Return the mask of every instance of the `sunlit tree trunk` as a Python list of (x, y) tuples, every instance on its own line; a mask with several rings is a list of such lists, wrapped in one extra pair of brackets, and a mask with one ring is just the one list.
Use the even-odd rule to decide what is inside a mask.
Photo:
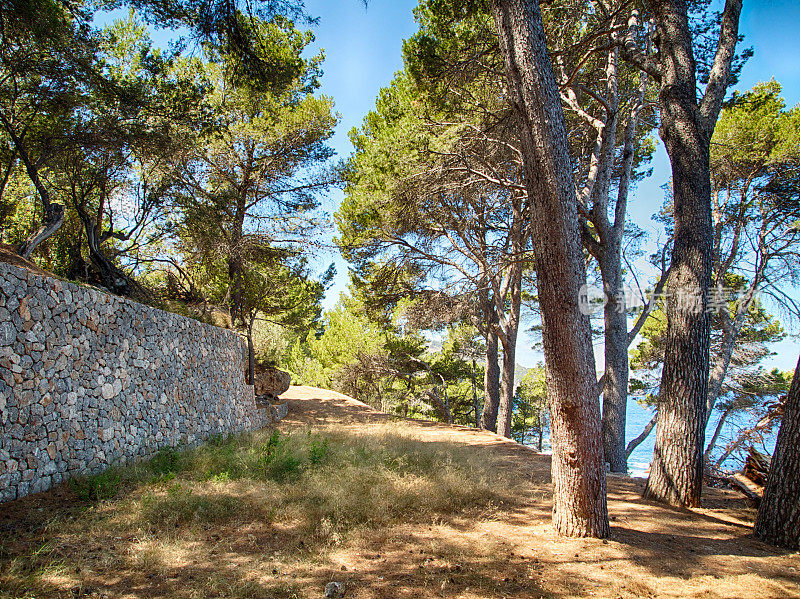
[(492, 10), (503, 57), (509, 97), (519, 123), (526, 186), (532, 209), (532, 233), (543, 328), (543, 340), (551, 416), (551, 437), (553, 442), (552, 473), (554, 492), (553, 524), (558, 532), (563, 535), (604, 537), (609, 534), (605, 472), (600, 434), (600, 408), (588, 318), (579, 310), (579, 291), (586, 278), (578, 231), (577, 200), (562, 108), (546, 45), (538, 0), (492, 0)]
[(703, 99), (698, 104), (692, 34), (689, 27), (686, 2), (682, 0), (666, 0), (651, 3), (659, 42), (658, 50), (661, 84), (659, 96), (660, 118), (660, 134), (671, 161), (673, 190), (674, 238), (668, 290), (665, 358), (659, 395), (659, 413), (651, 471), (644, 497), (684, 506), (700, 506), (709, 370), (709, 344), (710, 322), (707, 306), (713, 263), (713, 239), (710, 172), (710, 140), (728, 82), (737, 38), (741, 0), (727, 0), (721, 25), (720, 42)]
[(773, 544), (791, 549), (800, 549), (800, 361), (798, 361), (790, 390), (785, 403), (784, 412), (778, 435), (775, 452), (772, 458), (767, 483), (754, 527), (754, 534), (763, 540)]
[[(673, 183), (675, 190), (675, 236), (670, 277), (668, 281), (667, 322), (665, 358), (659, 395), (656, 439), (650, 475), (644, 496), (679, 505), (699, 506), (701, 496), (709, 365), (710, 320), (706, 307), (706, 297), (711, 275), (711, 227), (708, 176), (708, 143), (697, 144), (687, 150), (684, 143), (674, 143), (668, 135), (667, 147), (672, 147)], [(704, 171), (706, 176), (696, 174)]]

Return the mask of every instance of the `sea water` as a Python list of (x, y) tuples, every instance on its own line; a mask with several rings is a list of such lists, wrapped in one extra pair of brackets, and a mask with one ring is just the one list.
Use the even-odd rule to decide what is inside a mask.
[[(635, 397), (629, 396), (627, 404), (626, 433), (626, 445), (640, 434), (653, 417), (653, 409), (638, 402)], [(628, 459), (628, 470), (630, 475), (636, 477), (647, 477), (655, 442), (656, 434), (655, 427), (648, 436), (631, 454)], [(735, 421), (731, 421), (729, 425), (727, 422), (716, 444), (718, 454), (736, 433)], [(715, 412), (709, 420), (706, 435), (706, 444), (710, 439), (716, 429), (719, 414)], [(771, 454), (774, 450), (775, 433), (766, 440), (764, 447), (759, 447), (759, 451), (766, 451)], [(729, 458), (722, 466), (731, 469), (738, 469), (742, 466), (734, 458)], [(551, 447), (549, 437), (546, 432), (543, 442), (543, 453), (551, 453)], [(536, 447), (536, 438), (526, 438), (526, 444)]]
[[(641, 404), (634, 398), (629, 396), (627, 404), (626, 431), (626, 445), (640, 434), (653, 417), (654, 410)], [(630, 476), (639, 477), (646, 477), (652, 457), (655, 441), (655, 427), (644, 441), (632, 452), (628, 459), (628, 468)]]

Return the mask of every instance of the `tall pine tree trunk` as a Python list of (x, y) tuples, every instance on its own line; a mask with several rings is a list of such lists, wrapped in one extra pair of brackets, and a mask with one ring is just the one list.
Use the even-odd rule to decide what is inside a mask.
[(783, 416), (778, 435), (775, 452), (772, 458), (767, 483), (754, 528), (755, 535), (765, 541), (780, 546), (795, 550), (800, 549), (800, 361), (798, 361), (790, 390), (785, 403)]
[(486, 359), (484, 379), (484, 402), (480, 425), (483, 430), (497, 431), (497, 424), (499, 405), (500, 370), (498, 360), (498, 337), (494, 322), (488, 322), (486, 337)]
[[(707, 293), (711, 279), (712, 249), (709, 167), (709, 144), (701, 141), (688, 149), (685, 143), (673, 143), (672, 136), (676, 131), (661, 135), (671, 152), (675, 206), (675, 234), (670, 276), (667, 285), (667, 329), (664, 364), (659, 395), (659, 414), (651, 472), (644, 496), (678, 505), (698, 507), (701, 496), (709, 367), (709, 344), (710, 322), (707, 307)], [(682, 121), (673, 128), (679, 130), (692, 128), (691, 122)]]
[(664, 365), (659, 396), (659, 413), (651, 471), (644, 497), (679, 505), (699, 507), (702, 487), (704, 442), (708, 392), (710, 320), (707, 307), (713, 260), (713, 235), (710, 174), (710, 141), (729, 80), (737, 40), (741, 0), (727, 0), (721, 22), (719, 43), (704, 96), (698, 104), (696, 80), (696, 66), (685, 0), (664, 0), (651, 3), (658, 38), (660, 133), (671, 162), (673, 191), (674, 237), (670, 274), (667, 283), (667, 328)]
[(577, 201), (561, 103), (546, 44), (538, 0), (492, 0), (492, 12), (498, 33), (510, 98), (519, 124), (526, 187), (532, 206), (532, 233), (543, 327), (543, 341), (552, 424), (551, 429), (553, 443), (552, 472), (554, 491), (553, 523), (558, 532), (563, 535), (604, 537), (609, 534), (605, 472), (600, 434), (600, 409), (596, 391), (596, 377), (588, 318), (579, 310), (579, 291), (586, 278), (578, 232)]
[(475, 427), (480, 429), (480, 410), (477, 396), (477, 392), (475, 376), (476, 372), (476, 361), (474, 356), (471, 361), (471, 376), (472, 398), (473, 403)]
[(521, 297), (522, 269), (518, 266), (514, 266), (515, 271), (512, 275), (514, 280), (509, 291), (511, 305), (506, 318), (502, 337), (503, 347), (503, 364), (498, 415), (498, 434), (508, 438), (512, 438), (512, 427), (513, 405), (516, 362), (516, 348), (518, 335), (521, 305)]
[(500, 390), (500, 397), (497, 421), (497, 433), (504, 437), (511, 438), (513, 409), (514, 383), (516, 361), (515, 356), (516, 352), (517, 330), (517, 326), (513, 329), (505, 334), (506, 339), (503, 345), (503, 360)]
[(604, 307), (605, 335), (604, 351), (605, 357), (605, 375), (603, 391), (602, 435), (605, 460), (609, 465), (612, 472), (627, 473), (627, 461), (625, 439), (628, 380), (629, 376), (627, 316), (624, 293), (619, 243), (603, 251), (601, 268), (603, 275), (604, 292), (609, 299)]

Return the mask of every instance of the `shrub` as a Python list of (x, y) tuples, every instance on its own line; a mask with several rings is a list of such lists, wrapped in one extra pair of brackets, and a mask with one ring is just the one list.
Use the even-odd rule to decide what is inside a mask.
[(308, 455), (308, 459), (311, 465), (320, 465), (326, 460), (329, 450), (327, 438), (324, 438), (320, 441), (316, 439), (310, 441)]
[(178, 473), (181, 459), (181, 454), (178, 449), (170, 447), (164, 447), (158, 451), (156, 455), (151, 459), (148, 465), (154, 474), (163, 476)]
[(111, 468), (96, 475), (81, 476), (71, 479), (70, 482), (71, 487), (77, 496), (83, 500), (92, 500), (97, 501), (110, 499), (116, 496), (120, 490), (121, 477), (119, 471), (115, 468)]

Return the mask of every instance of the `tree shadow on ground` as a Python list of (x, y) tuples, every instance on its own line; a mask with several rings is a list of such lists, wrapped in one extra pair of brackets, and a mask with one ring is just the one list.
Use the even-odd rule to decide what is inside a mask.
[[(499, 473), (516, 492), (512, 500), (497, 499), (480, 506), (404, 521), (387, 526), (359, 525), (341, 534), (317, 535), (299, 521), (233, 512), (230, 520), (217, 522), (187, 521), (172, 529), (156, 523), (131, 527), (113, 519), (75, 534), (68, 524), (83, 513), (104, 509), (104, 504), (81, 503), (62, 489), (4, 505), (0, 525), (5, 534), (0, 541), (0, 596), (23, 590), (32, 572), (9, 576), (11, 561), (27, 555), (38, 581), (36, 597), (263, 597), (285, 599), (321, 597), (326, 582), (344, 582), (347, 599), (450, 598), (609, 597), (631, 599), (638, 597), (800, 597), (800, 564), (795, 555), (769, 547), (750, 536), (749, 513), (733, 495), (708, 489), (705, 510), (680, 510), (641, 500), (642, 480), (611, 476), (608, 485), (612, 533), (610, 540), (558, 538), (551, 528), (550, 459), (485, 431), (399, 419), (329, 391), (314, 390), (307, 399), (294, 397), (281, 430), (302, 433), (309, 430), (354, 441), (365, 435), (430, 454), (467, 452)], [(220, 505), (241, 497), (223, 484), (217, 495)]]

